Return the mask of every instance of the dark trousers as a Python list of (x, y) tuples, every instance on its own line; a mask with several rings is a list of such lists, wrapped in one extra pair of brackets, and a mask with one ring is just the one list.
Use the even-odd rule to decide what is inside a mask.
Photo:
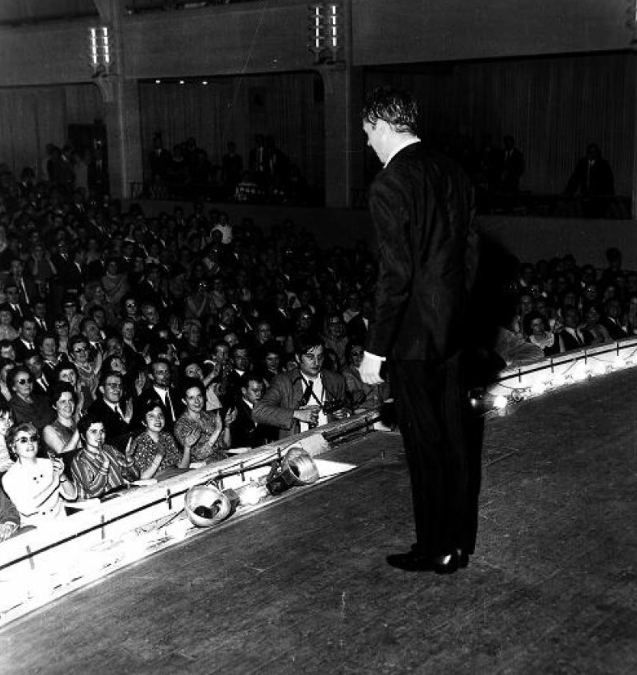
[(481, 454), (481, 432), (479, 421), (474, 418), (463, 382), (462, 357), (458, 354), (442, 364), (432, 365), (424, 361), (392, 361), (388, 363), (390, 381), (410, 474), (416, 533), (415, 551), (426, 556), (449, 555), (455, 548), (461, 548), (471, 555), (474, 551), (477, 528)]

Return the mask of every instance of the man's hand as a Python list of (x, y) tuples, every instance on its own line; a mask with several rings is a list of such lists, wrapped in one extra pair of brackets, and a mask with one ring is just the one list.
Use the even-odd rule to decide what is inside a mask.
[(318, 406), (309, 406), (307, 407), (301, 408), (294, 411), (293, 416), (296, 419), (301, 422), (307, 423), (311, 426), (315, 426), (318, 422), (318, 418), (320, 407)]
[(359, 368), (362, 381), (367, 384), (374, 385), (384, 382), (380, 375), (381, 366), (383, 362), (381, 359), (375, 358), (365, 354)]

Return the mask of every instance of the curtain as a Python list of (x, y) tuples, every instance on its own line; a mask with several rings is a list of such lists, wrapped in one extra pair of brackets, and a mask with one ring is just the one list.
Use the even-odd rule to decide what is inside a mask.
[(366, 74), (365, 89), (391, 83), (411, 89), (420, 100), (425, 140), (434, 145), (443, 145), (450, 138), (469, 135), (477, 151), (485, 134), (492, 135), (494, 143), (501, 146), (503, 135), (512, 135), (525, 156), (526, 168), (520, 187), (538, 193), (556, 194), (563, 191), (578, 159), (584, 155), (586, 147), (590, 142), (596, 142), (614, 169), (617, 194), (631, 195), (632, 189), (635, 103), (634, 98), (635, 56), (627, 53), (548, 57), (416, 66), (403, 69), (370, 69)]
[(276, 145), (299, 168), (310, 184), (318, 187), (324, 185), (324, 140), (323, 103), (314, 101), (317, 75), (306, 73), (276, 75), (224, 77), (208, 79), (208, 86), (190, 81), (183, 85), (171, 82), (158, 84), (146, 82), (140, 83), (140, 102), (142, 141), (146, 160), (150, 152), (154, 133), (161, 132), (164, 146), (169, 149), (193, 136), (198, 146), (206, 151), (211, 162), (219, 166), (229, 141), (234, 141), (247, 168), (249, 154), (257, 134), (274, 137)]
[(0, 88), (0, 163), (6, 164), (17, 176), (25, 166), (33, 167), (38, 178), (45, 176), (46, 154), (45, 149), (48, 142), (62, 147), (67, 141), (68, 125), (73, 123), (92, 124), (95, 119), (103, 116), (101, 99), (98, 89), (93, 84), (46, 87)]

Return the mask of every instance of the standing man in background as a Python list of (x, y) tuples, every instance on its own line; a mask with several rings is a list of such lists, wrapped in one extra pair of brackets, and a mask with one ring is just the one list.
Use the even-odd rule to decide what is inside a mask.
[(472, 228), (473, 190), (468, 178), (456, 164), (443, 156), (426, 153), (417, 134), (418, 103), (408, 93), (390, 89), (376, 89), (369, 97), (361, 116), (368, 143), (384, 166), (370, 188), (369, 207), (379, 243), (379, 269), (374, 318), (370, 321), (365, 354), (360, 370), (363, 381), (373, 385), (382, 382), (381, 364), (386, 360), (409, 469), (415, 518), (416, 541), (409, 552), (387, 556), (389, 565), (408, 571), (431, 571), (447, 575), (466, 565), (475, 545), (480, 468), (479, 449), (472, 441), (469, 401), (463, 382), (462, 354), (470, 288), (474, 281), (477, 259), (477, 236)]

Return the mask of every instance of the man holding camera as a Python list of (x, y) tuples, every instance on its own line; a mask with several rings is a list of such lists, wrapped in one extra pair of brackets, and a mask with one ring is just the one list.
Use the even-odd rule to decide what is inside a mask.
[(255, 403), (253, 411), (253, 418), (256, 423), (271, 425), (280, 429), (279, 438), (299, 433), (345, 416), (346, 385), (345, 380), (341, 375), (323, 369), (324, 353), (325, 348), (321, 338), (317, 334), (305, 333), (296, 340), (295, 351), (298, 368), (277, 375), (261, 400)]

